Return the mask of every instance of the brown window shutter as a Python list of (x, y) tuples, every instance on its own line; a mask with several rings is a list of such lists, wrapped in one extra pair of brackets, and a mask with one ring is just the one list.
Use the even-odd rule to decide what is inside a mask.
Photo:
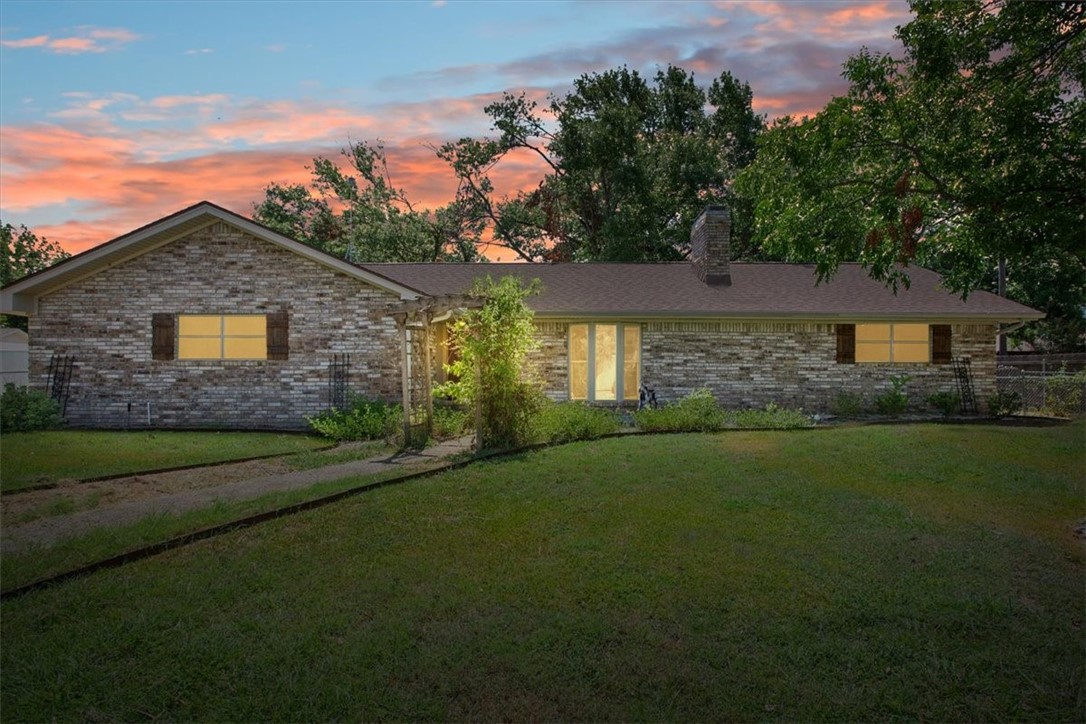
[(289, 317), (286, 311), (267, 314), (267, 360), (287, 360), (289, 352)]
[(950, 325), (931, 325), (931, 332), (932, 345), (931, 362), (937, 364), (944, 364), (952, 362), (952, 331)]
[(836, 359), (837, 363), (855, 363), (855, 324), (836, 324), (837, 346), (837, 350)]
[(152, 318), (152, 356), (154, 360), (172, 360), (175, 356), (174, 350), (175, 338), (175, 315), (168, 313), (153, 313)]

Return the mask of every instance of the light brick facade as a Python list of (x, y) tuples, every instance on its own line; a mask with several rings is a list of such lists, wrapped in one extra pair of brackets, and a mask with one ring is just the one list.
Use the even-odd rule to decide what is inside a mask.
[[(52, 354), (72, 355), (75, 361), (66, 416), (70, 425), (97, 427), (257, 428), (304, 429), (305, 417), (328, 408), (328, 366), (333, 354), (351, 354), (350, 387), (365, 396), (396, 400), (401, 389), (398, 339), (394, 320), (372, 313), (396, 301), (398, 296), (333, 270), (221, 222), (217, 223), (40, 298), (37, 314), (30, 316), (31, 383), (42, 388)], [(287, 360), (152, 360), (152, 314), (261, 314), (281, 311), (289, 313), (289, 356)]]
[[(835, 324), (796, 322), (742, 322), (677, 320), (642, 322), (641, 378), (664, 402), (677, 400), (700, 388), (709, 388), (723, 406), (734, 409), (760, 408), (769, 403), (815, 412), (831, 410), (840, 392), (862, 396), (869, 408), (877, 396), (891, 389), (891, 376), (909, 376), (905, 389), (912, 408), (928, 408), (926, 398), (933, 393), (958, 389), (951, 364), (837, 364)], [(969, 357), (979, 405), (996, 392), (995, 325), (952, 325), (952, 356)], [(536, 324), (542, 346), (531, 359), (549, 398), (562, 401), (568, 397), (568, 323), (540, 319)]]

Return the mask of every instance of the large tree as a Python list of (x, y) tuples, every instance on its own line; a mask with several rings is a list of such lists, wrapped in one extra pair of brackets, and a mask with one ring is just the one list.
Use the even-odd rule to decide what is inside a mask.
[(449, 260), (470, 261), (477, 259), (477, 248), (484, 225), (471, 218), (457, 201), (435, 210), (416, 209), (404, 191), (392, 183), (382, 143), (355, 142), (343, 151), (347, 171), (329, 159), (318, 157), (313, 160), (311, 184), (268, 185), (264, 200), (254, 206), (253, 219), (292, 238), (353, 262), (416, 262)]
[[(651, 261), (680, 259), (687, 248), (690, 223), (707, 203), (727, 203), (734, 208), (736, 248), (748, 251), (749, 216), (730, 188), (735, 172), (750, 162), (763, 121), (751, 108), (751, 89), (726, 71), (704, 88), (685, 69), (671, 66), (658, 72), (651, 83), (626, 67), (578, 77), (571, 92), (562, 97), (552, 96), (545, 112), (523, 95), (509, 95), (484, 109), (498, 135), (493, 138), (466, 138), (439, 147), (438, 155), (450, 164), (459, 181), (457, 201), (490, 227), (493, 242), (508, 248), (525, 260), (598, 261)], [(498, 197), (491, 176), (492, 169), (515, 153), (530, 153), (541, 159), (546, 171), (536, 188)]]
[[(38, 236), (24, 225), (16, 227), (9, 223), (0, 222), (0, 286), (4, 286), (27, 275), (41, 270), (70, 256), (59, 244)], [(26, 317), (0, 315), (0, 326), (14, 327), (27, 330)]]
[[(863, 261), (877, 278), (908, 284), (907, 263), (914, 260), (942, 271), (949, 284), (959, 292), (994, 287), (997, 262), (1006, 260), (1010, 289), (1020, 300), (1048, 310), (1053, 323), (1034, 331), (1056, 346), (1068, 346), (1086, 330), (1080, 308), (1086, 296), (1086, 104), (1086, 4), (982, 1), (948, 3), (913, 1), (914, 19), (897, 30), (905, 51), (901, 58), (862, 51), (847, 61), (844, 74), (851, 85), (846, 95), (832, 100), (815, 118), (781, 118), (760, 138), (757, 160), (740, 175), (737, 188), (756, 204), (756, 240), (769, 252), (796, 261), (817, 262), (821, 277), (831, 276), (841, 261)], [(1055, 296), (1047, 284), (1061, 284)]]

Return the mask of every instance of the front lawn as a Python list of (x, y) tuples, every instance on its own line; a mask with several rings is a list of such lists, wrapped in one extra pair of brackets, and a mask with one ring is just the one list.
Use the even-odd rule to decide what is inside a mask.
[(1083, 544), (1073, 531), (1086, 514), (1086, 461), (1082, 422), (1062, 429), (929, 425), (623, 438), (545, 450), (388, 488), (8, 601), (2, 605), (0, 702), (6, 721), (65, 719), (278, 720), (380, 719), (837, 720), (1080, 720), (1083, 708)]
[(0, 440), (0, 489), (6, 492), (48, 483), (65, 478), (88, 478), (139, 472), (149, 470), (219, 462), (243, 458), (308, 451), (327, 444), (324, 440), (311, 436), (276, 433), (228, 432), (101, 431), (59, 430), (41, 432), (4, 434)]

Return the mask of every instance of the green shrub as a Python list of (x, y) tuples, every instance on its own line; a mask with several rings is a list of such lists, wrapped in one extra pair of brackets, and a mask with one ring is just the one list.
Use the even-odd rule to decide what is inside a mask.
[(538, 345), (533, 321), (534, 315), (524, 300), (541, 289), (537, 279), (525, 288), (517, 277), (508, 276), (495, 283), (489, 276), (484, 280), (476, 280), (470, 294), (484, 300), (483, 307), (470, 310), (449, 327), (449, 344), (459, 351), (459, 358), (446, 368), (456, 380), (444, 383), (435, 389), (436, 394), (450, 397), (466, 407), (480, 410), (482, 448), (510, 448), (529, 443), (534, 434), (535, 416), (544, 399), (540, 385), (532, 380), (524, 380), (527, 354)]
[(998, 392), (988, 397), (987, 402), (990, 415), (997, 417), (1001, 417), (1016, 414), (1022, 410), (1022, 398), (1017, 392)]
[(0, 432), (20, 432), (50, 429), (64, 425), (57, 402), (43, 392), (9, 384), (5, 385), (0, 401)]
[(472, 420), (469, 411), (448, 405), (435, 405), (432, 418), (431, 437), (437, 440), (442, 440), (460, 437), (470, 431)]
[(594, 439), (618, 431), (620, 424), (616, 415), (610, 410), (594, 407), (578, 402), (544, 403), (537, 415), (536, 426), (538, 440), (546, 442), (563, 442)]
[(1084, 411), (1083, 401), (1086, 390), (1086, 370), (1080, 371), (1074, 375), (1068, 374), (1065, 369), (1061, 374), (1047, 378), (1045, 385), (1046, 409), (1053, 414), (1061, 416), (1070, 416)]
[(948, 391), (941, 391), (928, 396), (927, 400), (932, 407), (941, 412), (944, 417), (949, 417), (957, 413), (960, 408), (960, 401), (957, 393)]
[(769, 402), (763, 410), (744, 410), (735, 412), (731, 415), (735, 428), (791, 429), (809, 427), (813, 425), (812, 419), (800, 410), (791, 410), (777, 406), (775, 403)]
[(380, 439), (392, 437), (397, 433), (402, 417), (402, 407), (398, 404), (389, 404), (382, 401), (370, 400), (353, 394), (350, 399), (350, 407), (346, 410), (331, 409), (313, 417), (306, 418), (311, 428), (320, 435), (339, 441)]
[(843, 391), (838, 394), (831, 406), (831, 412), (835, 415), (843, 417), (855, 417), (861, 414), (865, 408), (865, 404), (862, 396), (857, 393)]
[(654, 432), (669, 431), (673, 432), (684, 431), (711, 431), (723, 429), (727, 424), (727, 415), (719, 406), (715, 398), (708, 389), (699, 389), (686, 397), (657, 409), (646, 408), (634, 413), (635, 424), (641, 429)]
[(905, 385), (910, 379), (907, 375), (890, 376), (891, 389), (875, 398), (875, 406), (877, 413), (889, 415), (899, 415), (907, 409), (908, 398), (904, 390)]

